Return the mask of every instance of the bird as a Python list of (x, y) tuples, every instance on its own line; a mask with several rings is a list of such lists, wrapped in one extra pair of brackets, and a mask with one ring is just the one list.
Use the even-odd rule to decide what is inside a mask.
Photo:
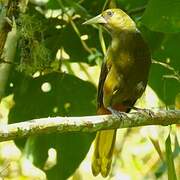
[[(105, 28), (111, 37), (111, 42), (109, 46), (105, 55), (104, 60), (102, 64), (101, 69), (99, 80), (97, 98), (97, 115), (112, 114), (120, 113), (122, 112), (127, 113), (133, 108), (135, 103), (141, 96), (145, 90), (147, 84), (151, 62), (151, 53), (147, 43), (144, 39), (141, 33), (138, 29), (135, 22), (125, 12), (120, 9), (107, 9), (97, 16), (90, 19), (82, 24), (99, 24)], [(115, 143), (117, 129), (112, 129), (110, 130), (101, 130), (96, 133), (91, 169), (94, 176), (101, 174), (103, 177), (107, 177), (110, 171)]]

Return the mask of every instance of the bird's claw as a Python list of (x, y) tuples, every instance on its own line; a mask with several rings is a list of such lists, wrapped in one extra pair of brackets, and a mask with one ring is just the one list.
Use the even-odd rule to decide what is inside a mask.
[(122, 118), (125, 116), (126, 117), (128, 117), (126, 113), (121, 111), (116, 110), (111, 107), (106, 108), (112, 113), (112, 115)]

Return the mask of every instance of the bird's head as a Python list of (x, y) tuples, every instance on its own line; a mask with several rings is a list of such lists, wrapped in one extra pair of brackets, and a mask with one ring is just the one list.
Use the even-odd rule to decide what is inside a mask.
[(91, 19), (90, 19), (83, 23), (84, 24), (100, 24), (104, 26), (108, 31), (113, 32), (119, 32), (125, 30), (132, 30), (136, 29), (136, 26), (134, 22), (126, 13), (119, 9), (108, 9), (106, 10), (97, 16)]

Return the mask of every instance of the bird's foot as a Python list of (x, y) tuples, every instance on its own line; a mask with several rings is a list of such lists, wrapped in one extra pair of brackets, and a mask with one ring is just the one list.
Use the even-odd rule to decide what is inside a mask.
[(121, 111), (118, 111), (118, 110), (111, 108), (113, 107), (109, 107), (107, 108), (112, 114), (112, 115), (122, 118), (125, 116), (126, 117), (128, 117), (126, 113)]

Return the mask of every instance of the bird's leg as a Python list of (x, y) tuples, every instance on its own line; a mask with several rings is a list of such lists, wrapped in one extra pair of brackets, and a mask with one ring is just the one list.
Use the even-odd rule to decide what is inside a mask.
[(128, 118), (127, 114), (125, 113), (127, 112), (119, 111), (118, 110), (111, 108), (113, 107), (107, 107), (107, 108), (112, 114), (113, 115), (117, 116), (121, 118), (125, 117), (124, 116)]

